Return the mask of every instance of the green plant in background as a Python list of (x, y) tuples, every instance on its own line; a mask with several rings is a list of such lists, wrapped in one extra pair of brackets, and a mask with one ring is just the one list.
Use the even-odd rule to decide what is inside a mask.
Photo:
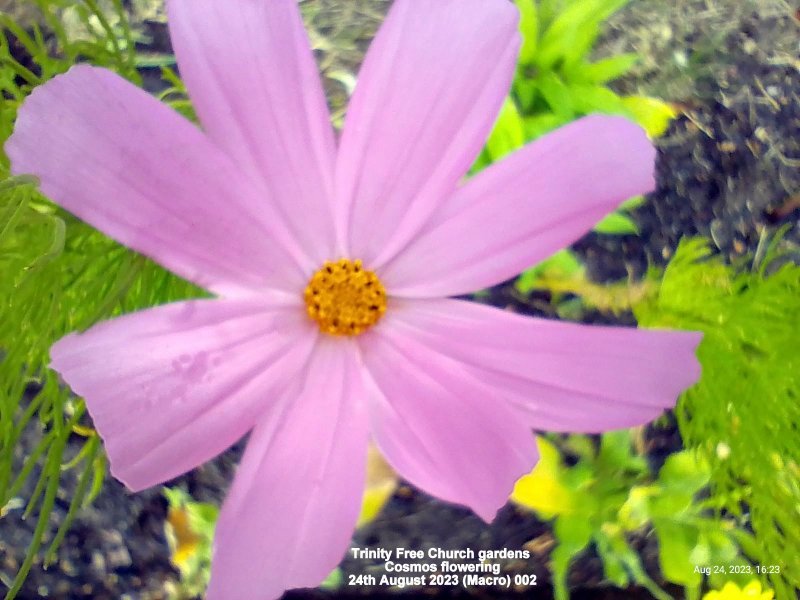
[(120, 51), (128, 53), (135, 68), (170, 67), (176, 64), (175, 55), (153, 51), (143, 52), (137, 50), (137, 45), (147, 46), (153, 41), (140, 25), (145, 20), (165, 20), (164, 8), (162, 0), (130, 0), (124, 9), (121, 0), (68, 1), (62, 0), (60, 4), (60, 18), (68, 37), (73, 43), (81, 39), (99, 43), (105, 42), (108, 51), (112, 52), (118, 47)]
[[(50, 344), (71, 330), (86, 328), (100, 319), (173, 300), (199, 296), (199, 290), (88, 227), (44, 198), (26, 178), (10, 178), (8, 158), (0, 152), (0, 362), (0, 516), (15, 506), (25, 506), (25, 515), (39, 514), (31, 544), (14, 581), (10, 583), (7, 599), (17, 595), (50, 527), (50, 516), (61, 480), (76, 470), (78, 481), (65, 519), (44, 554), (44, 564), (53, 560), (58, 547), (79, 508), (99, 492), (106, 468), (97, 436), (83, 425), (84, 409), (82, 401), (71, 398), (54, 377), (46, 377)], [(0, 15), (0, 148), (11, 133), (18, 106), (31, 90), (81, 60), (104, 66), (140, 84), (133, 38), (121, 0), (109, 2), (110, 12), (104, 12), (94, 0), (67, 2), (59, 0), (31, 0), (30, 7), (36, 9), (36, 19), (22, 27), (8, 15)], [(39, 440), (20, 465), (15, 463), (15, 450), (24, 434)], [(76, 37), (63, 26), (62, 10), (68, 6), (73, 12), (73, 22), (84, 23), (83, 34)], [(12, 44), (28, 57), (23, 62), (12, 54)], [(37, 477), (32, 492), (23, 493), (30, 477)], [(25, 395), (31, 384), (35, 384), (36, 392)]]
[[(506, 101), (484, 149), (473, 168), (476, 172), (537, 138), (580, 117), (593, 113), (618, 114), (634, 120), (647, 130), (651, 137), (661, 136), (676, 113), (669, 105), (658, 99), (642, 96), (619, 96), (606, 84), (626, 74), (638, 59), (637, 54), (625, 54), (591, 62), (590, 57), (606, 20), (631, 0), (515, 0), (521, 14), (520, 29), (523, 41), (518, 68), (510, 96)], [(644, 202), (644, 197), (640, 196), (628, 200), (596, 225), (595, 232), (609, 234), (637, 234), (638, 228), (627, 212)], [(557, 255), (523, 274), (518, 286), (529, 290), (541, 272), (553, 261), (557, 269), (569, 262), (577, 263), (577, 258), (568, 250), (561, 250)]]
[[(180, 573), (180, 582), (169, 587), (170, 600), (186, 600), (200, 596), (206, 591), (210, 576), (212, 541), (220, 509), (213, 504), (197, 502), (181, 488), (165, 488), (164, 493), (170, 505), (165, 531), (171, 550), (171, 560)], [(368, 450), (366, 479), (361, 508), (356, 527), (361, 527), (371, 522), (377, 517), (398, 486), (398, 476), (388, 464), (374, 445), (370, 445)], [(336, 567), (321, 585), (321, 589), (336, 589), (342, 585), (343, 577), (341, 569)]]
[(180, 585), (169, 586), (168, 593), (171, 600), (185, 600), (202, 596), (207, 588), (209, 578), (213, 537), (215, 526), (219, 513), (219, 507), (210, 503), (197, 502), (181, 488), (166, 488), (162, 490), (169, 504), (165, 532), (171, 553), (171, 561), (180, 573)]
[(685, 587), (687, 600), (698, 599), (704, 580), (703, 568), (707, 570), (706, 578), (712, 586), (726, 579), (738, 580), (744, 576), (740, 573), (724, 574), (719, 571), (720, 566), (727, 572), (732, 564), (746, 571), (753, 567), (740, 555), (738, 542), (749, 535), (745, 531), (736, 528), (738, 524), (732, 518), (722, 518), (716, 513), (714, 501), (699, 499), (709, 482), (710, 470), (707, 462), (693, 450), (685, 450), (668, 456), (654, 484), (633, 489), (619, 513), (620, 521), (624, 530), (630, 531), (642, 527), (650, 521), (659, 543), (659, 564), (663, 577), (668, 581)]
[(606, 84), (626, 74), (639, 59), (636, 54), (624, 54), (593, 62), (589, 58), (606, 20), (631, 0), (515, 0), (522, 16), (521, 25), (523, 44), (521, 51), (519, 73), (515, 80), (512, 93), (519, 106), (526, 136), (533, 139), (581, 116), (592, 113), (620, 114), (637, 121), (653, 136), (662, 134), (674, 113), (669, 106), (656, 99), (637, 96), (619, 96), (608, 88)]
[[(105, 12), (95, 0), (81, 0), (77, 3), (63, 0), (30, 0), (27, 4), (36, 10), (32, 11), (35, 16), (22, 25), (6, 14), (0, 15), (0, 62), (2, 91), (14, 101), (7, 117), (13, 117), (20, 102), (32, 88), (63, 72), (81, 60), (108, 67), (137, 84), (141, 84), (141, 77), (138, 72), (134, 38), (122, 0), (113, 0)], [(20, 46), (28, 56), (33, 66), (23, 64), (11, 54), (11, 43)], [(70, 16), (66, 26), (64, 16), (66, 11)]]
[[(169, 505), (165, 533), (170, 547), (172, 563), (180, 572), (180, 581), (176, 584), (168, 583), (167, 592), (170, 600), (187, 600), (203, 596), (208, 586), (210, 571), (214, 531), (219, 515), (219, 507), (211, 503), (197, 502), (181, 488), (170, 488), (164, 487), (163, 491)], [(323, 589), (335, 589), (341, 586), (343, 579), (342, 570), (336, 567), (319, 587)]]
[[(800, 424), (800, 361), (796, 336), (800, 322), (800, 266), (784, 258), (779, 250), (781, 234), (769, 244), (765, 233), (752, 264), (729, 265), (713, 254), (703, 239), (683, 240), (663, 274), (653, 268), (641, 283), (622, 294), (623, 286), (600, 286), (587, 281), (581, 265), (565, 261), (538, 273), (536, 283), (556, 293), (567, 292), (581, 295), (580, 300), (602, 309), (633, 310), (640, 326), (693, 329), (705, 332), (698, 354), (703, 370), (702, 380), (682, 396), (676, 410), (680, 432), (693, 459), (671, 457), (674, 476), (663, 479), (670, 471), (659, 474), (661, 488), (702, 489), (700, 474), (692, 471), (702, 464), (709, 497), (691, 505), (674, 522), (666, 518), (673, 509), (645, 486), (626, 500), (620, 525), (623, 530), (647, 515), (662, 546), (661, 567), (666, 579), (686, 587), (690, 597), (696, 597), (703, 577), (685, 569), (685, 564), (702, 565), (709, 556), (720, 559), (731, 554), (730, 541), (735, 542), (750, 566), (741, 573), (727, 573), (728, 564), (721, 560), (726, 572), (711, 573), (714, 586), (745, 576), (768, 580), (778, 599), (791, 599), (800, 585), (800, 438), (796, 433)], [(712, 510), (720, 520), (719, 532), (687, 529), (695, 509)], [(546, 467), (548, 456), (558, 464), (558, 455), (543, 451), (542, 470), (562, 485), (536, 483), (544, 489), (557, 489), (556, 497), (564, 497), (567, 479), (560, 480), (559, 466)], [(575, 530), (561, 530), (575, 550), (587, 534), (578, 521)], [(528, 483), (526, 504), (547, 518)], [(640, 485), (634, 478), (627, 485)], [(579, 498), (604, 492), (593, 491)]]
[[(187, 600), (203, 596), (209, 583), (213, 540), (215, 528), (219, 515), (219, 507), (212, 503), (198, 502), (182, 489), (164, 487), (163, 491), (169, 505), (165, 531), (171, 554), (171, 561), (178, 570), (180, 575), (179, 582), (167, 584), (167, 593), (170, 600)], [(335, 589), (341, 586), (343, 577), (341, 569), (335, 568), (320, 585), (320, 589)]]
[(734, 515), (755, 534), (738, 539), (743, 551), (755, 563), (751, 576), (767, 578), (779, 599), (794, 598), (795, 590), (800, 588), (800, 428), (800, 356), (796, 334), (800, 329), (800, 266), (781, 257), (778, 240), (767, 245), (763, 239), (752, 265), (726, 265), (721, 257), (713, 256), (705, 240), (684, 240), (669, 263), (657, 292), (632, 307), (640, 324), (649, 327), (676, 327), (704, 331), (704, 338), (697, 352), (704, 370), (700, 382), (685, 393), (675, 410), (684, 443), (710, 466), (711, 501), (719, 512)]
[(661, 136), (675, 113), (668, 104), (653, 98), (637, 96), (619, 96), (608, 87), (608, 83), (626, 74), (639, 58), (634, 54), (623, 54), (591, 63), (590, 57), (606, 20), (631, 0), (515, 0), (521, 14), (520, 31), (523, 41), (518, 66), (510, 97), (506, 100), (485, 149), (475, 166), (476, 170), (498, 160), (526, 143), (578, 118), (592, 113), (619, 114), (638, 122), (653, 137)]
[[(553, 530), (557, 545), (552, 553), (553, 582), (556, 600), (568, 599), (567, 577), (571, 561), (593, 544), (602, 561), (606, 580), (623, 589), (633, 583), (643, 586), (658, 600), (667, 600), (672, 597), (661, 590), (644, 569), (639, 554), (630, 544), (629, 535), (653, 527), (659, 543), (659, 563), (666, 581), (686, 587), (688, 600), (698, 598), (703, 580), (702, 567), (735, 562), (743, 565), (734, 537), (736, 526), (732, 520), (718, 518), (707, 502), (697, 501), (709, 478), (709, 467), (691, 451), (678, 452), (670, 456), (655, 479), (651, 476), (645, 460), (633, 450), (629, 430), (602, 435), (598, 446), (587, 436), (570, 435), (564, 443), (565, 448), (578, 456), (578, 462), (572, 467), (565, 466), (555, 445), (543, 438), (539, 438), (541, 460), (531, 474), (519, 480), (511, 499), (520, 505), (534, 510), (541, 518), (554, 519)], [(723, 581), (720, 574), (710, 574), (711, 582)]]
[(630, 310), (632, 305), (642, 300), (656, 288), (662, 275), (657, 269), (651, 269), (641, 281), (622, 281), (610, 283), (595, 283), (588, 278), (586, 268), (574, 253), (569, 251), (559, 251), (547, 260), (523, 273), (514, 283), (514, 287), (521, 300), (525, 301), (529, 293), (535, 290), (547, 290), (551, 296), (551, 302), (559, 317), (570, 320), (581, 321), (586, 308), (595, 309), (607, 314), (619, 315)]
[[(179, 488), (164, 488), (163, 490), (169, 504), (168, 518), (165, 527), (165, 532), (171, 551), (171, 561), (180, 573), (179, 583), (167, 585), (167, 590), (170, 600), (187, 600), (203, 596), (208, 587), (214, 532), (220, 509), (212, 503), (197, 502), (186, 492)], [(323, 589), (336, 589), (342, 585), (343, 577), (341, 569), (336, 567), (328, 576), (319, 587)]]

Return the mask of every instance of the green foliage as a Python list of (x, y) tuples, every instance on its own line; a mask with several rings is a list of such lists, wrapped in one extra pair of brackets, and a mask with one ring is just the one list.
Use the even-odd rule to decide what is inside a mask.
[(511, 96), (506, 102), (485, 149), (474, 167), (477, 171), (533, 139), (589, 113), (621, 114), (637, 121), (655, 136), (662, 132), (666, 122), (662, 117), (667, 106), (653, 99), (625, 98), (619, 97), (607, 87), (607, 83), (625, 74), (638, 59), (635, 55), (629, 54), (612, 57), (593, 63), (588, 59), (605, 20), (629, 1), (623, 0), (515, 0), (521, 14), (520, 31), (523, 40), (517, 73), (513, 83)]
[[(652, 137), (663, 133), (674, 113), (668, 105), (656, 99), (636, 96), (620, 97), (607, 87), (608, 83), (626, 74), (637, 61), (636, 54), (625, 54), (591, 62), (589, 58), (604, 23), (612, 14), (627, 4), (629, 0), (515, 0), (521, 16), (520, 27), (523, 42), (517, 72), (510, 97), (506, 101), (485, 148), (472, 170), (478, 171), (535, 139), (582, 116), (593, 113), (617, 114), (625, 116), (641, 124)], [(594, 227), (598, 233), (613, 235), (638, 234), (637, 226), (627, 213), (634, 205), (629, 200), (615, 212), (608, 215)], [(530, 289), (537, 276), (535, 270), (523, 273), (517, 287)], [(563, 262), (563, 254), (545, 262), (555, 261)], [(632, 201), (640, 202), (643, 198), (637, 197)]]
[(705, 333), (697, 354), (704, 370), (700, 382), (684, 394), (677, 408), (679, 426), (686, 445), (695, 449), (700, 459), (710, 464), (711, 502), (718, 511), (733, 515), (754, 532), (754, 536), (737, 535), (737, 540), (750, 559), (758, 565), (777, 566), (766, 573), (778, 598), (794, 598), (794, 590), (800, 588), (800, 458), (800, 401), (800, 354), (797, 350), (797, 335), (800, 324), (800, 266), (781, 259), (777, 242), (750, 268), (726, 265), (721, 258), (713, 256), (703, 240), (683, 241), (667, 268), (658, 293), (633, 308), (639, 321), (643, 326), (694, 329)]
[(659, 561), (662, 574), (667, 581), (684, 586), (690, 599), (698, 598), (704, 580), (702, 569), (709, 569), (708, 580), (714, 585), (742, 575), (734, 574), (727, 576), (713, 570), (723, 565), (726, 571), (731, 564), (741, 565), (746, 569), (750, 566), (740, 556), (736, 536), (747, 535), (741, 530), (735, 530), (735, 520), (715, 518), (712, 506), (708, 501), (698, 501), (699, 496), (708, 483), (710, 474), (708, 464), (693, 451), (687, 450), (669, 456), (653, 485), (634, 489), (619, 514), (623, 527), (629, 531), (650, 521), (659, 542)]
[(536, 290), (547, 291), (550, 295), (550, 303), (560, 317), (567, 320), (581, 321), (587, 310), (597, 310), (601, 312), (617, 315), (630, 311), (631, 307), (650, 295), (660, 282), (661, 274), (657, 269), (651, 268), (642, 280), (632, 281), (625, 280), (609, 283), (595, 283), (589, 277), (585, 267), (574, 253), (567, 249), (562, 249), (543, 262), (524, 272), (513, 284), (522, 302), (527, 302), (527, 295)]
[(621, 212), (613, 212), (606, 216), (593, 228), (595, 232), (613, 235), (635, 234), (639, 233), (636, 223), (627, 215)]
[[(650, 272), (639, 292), (624, 297), (642, 326), (697, 330), (705, 334), (697, 354), (703, 368), (702, 380), (682, 396), (676, 412), (683, 440), (692, 453), (671, 457), (654, 488), (637, 482), (619, 513), (617, 525), (625, 531), (650, 521), (661, 545), (661, 570), (667, 580), (685, 586), (690, 599), (696, 597), (705, 578), (685, 568), (687, 564), (706, 566), (735, 564), (736, 547), (744, 554), (737, 562), (754, 565), (749, 573), (711, 573), (711, 585), (722, 586), (722, 577), (756, 576), (767, 577), (778, 598), (793, 598), (794, 590), (800, 588), (800, 536), (796, 524), (800, 515), (800, 404), (797, 397), (800, 366), (796, 337), (800, 320), (800, 267), (780, 256), (776, 241), (751, 265), (726, 265), (720, 257), (713, 257), (705, 240), (683, 241), (663, 274)], [(584, 302), (607, 309), (617, 305), (613, 288), (594, 286), (568, 257), (561, 257), (553, 268), (540, 266), (530, 279), (521, 278), (522, 291), (543, 287), (554, 292), (578, 294)], [(564, 525), (567, 543), (559, 553), (559, 568), (575, 553), (576, 543), (588, 539), (582, 517)], [(699, 503), (691, 497), (707, 483), (709, 497)], [(722, 520), (710, 521), (699, 509), (711, 510)], [(615, 547), (593, 538), (599, 552)], [(606, 494), (594, 489), (583, 497)], [(758, 572), (757, 566), (770, 566), (766, 574)], [(606, 533), (617, 532), (606, 525)], [(702, 464), (703, 474), (695, 470)]]
[(521, 115), (516, 104), (511, 98), (507, 98), (504, 103), (495, 125), (487, 141), (484, 153), (486, 163), (497, 160), (523, 146), (527, 140)]
[(626, 74), (639, 59), (636, 54), (625, 54), (591, 62), (589, 57), (607, 19), (627, 4), (630, 0), (515, 0), (521, 14), (520, 30), (523, 38), (518, 74), (514, 82), (512, 95), (519, 107), (524, 131), (530, 140), (581, 116), (592, 113), (620, 114), (637, 121), (653, 135), (659, 135), (667, 124), (662, 115), (671, 112), (664, 104), (654, 100), (637, 97), (620, 97), (608, 88), (606, 84)]
[[(41, 547), (61, 479), (72, 470), (80, 470), (67, 515), (44, 555), (45, 564), (52, 559), (79, 507), (98, 494), (105, 472), (105, 460), (94, 432), (81, 425), (85, 413), (82, 401), (72, 398), (48, 369), (50, 344), (70, 331), (86, 328), (100, 319), (177, 299), (198, 296), (201, 292), (72, 217), (38, 193), (30, 177), (10, 177), (8, 158), (0, 151), (0, 383), (0, 514), (12, 506), (25, 505), (25, 515), (39, 515), (26, 559), (7, 593), (9, 599), (16, 596)], [(10, 136), (18, 107), (32, 89), (82, 60), (110, 68), (139, 84), (133, 37), (120, 0), (108, 3), (110, 12), (103, 11), (95, 1), (30, 0), (38, 17), (22, 26), (6, 15), (0, 15), (0, 94), (4, 98), (0, 115), (0, 145)], [(40, 440), (21, 465), (14, 460), (15, 449), (25, 434)], [(84, 443), (71, 460), (65, 454), (69, 443), (74, 447), (75, 433), (83, 434)], [(38, 477), (29, 498), (20, 498), (34, 473)], [(29, 55), (24, 62), (11, 54), (12, 43)], [(32, 382), (41, 388), (31, 397), (26, 396), (26, 390)], [(72, 28), (65, 26), (64, 11), (70, 9)]]
[[(214, 532), (219, 516), (219, 507), (210, 503), (196, 502), (188, 493), (179, 488), (165, 488), (162, 489), (169, 503), (168, 517), (165, 532), (171, 551), (171, 560), (180, 573), (179, 585), (168, 585), (168, 597), (172, 600), (187, 600), (203, 596), (209, 583)], [(343, 582), (343, 573), (337, 566), (318, 587), (330, 590), (340, 588)]]
[(637, 552), (628, 543), (625, 529), (620, 525), (619, 513), (629, 495), (634, 491), (636, 486), (647, 482), (647, 463), (632, 451), (629, 431), (620, 431), (604, 435), (598, 448), (585, 436), (569, 436), (566, 447), (579, 457), (577, 464), (568, 468), (562, 465), (555, 472), (572, 500), (567, 503), (571, 510), (557, 515), (553, 527), (554, 535), (558, 543), (552, 554), (553, 582), (556, 600), (568, 599), (567, 575), (571, 562), (593, 543), (603, 563), (606, 579), (623, 588), (634, 582), (646, 588), (658, 600), (670, 599), (646, 573)]
[(167, 521), (165, 532), (170, 547), (172, 563), (178, 568), (180, 575), (180, 585), (169, 587), (168, 592), (170, 600), (185, 600), (202, 596), (207, 588), (210, 574), (212, 545), (215, 527), (219, 514), (219, 509), (215, 504), (197, 502), (186, 492), (179, 488), (170, 488), (164, 487), (163, 491), (169, 505)]
[(522, 294), (526, 294), (540, 287), (541, 283), (552, 278), (567, 280), (574, 277), (584, 277), (585, 268), (575, 254), (567, 249), (562, 249), (554, 254), (547, 260), (525, 271), (515, 282), (516, 289)]
[[(565, 467), (553, 445), (540, 440), (541, 460), (530, 476), (519, 481), (511, 499), (522, 505), (534, 509), (542, 518), (554, 518), (553, 531), (558, 543), (551, 556), (556, 600), (568, 599), (567, 576), (571, 562), (592, 544), (602, 560), (606, 579), (622, 589), (633, 583), (643, 586), (657, 599), (666, 600), (671, 597), (661, 590), (645, 571), (637, 552), (631, 545), (629, 535), (652, 528), (658, 537), (660, 565), (663, 577), (668, 581), (685, 587), (689, 600), (698, 598), (704, 578), (700, 569), (717, 565), (747, 564), (739, 555), (736, 539), (747, 534), (735, 528), (735, 521), (715, 514), (710, 503), (699, 499), (709, 480), (711, 468), (692, 451), (683, 451), (670, 456), (654, 480), (650, 474), (645, 460), (632, 450), (630, 431), (619, 431), (603, 435), (598, 447), (587, 436), (569, 436), (564, 447), (579, 458), (573, 467)], [(708, 579), (714, 584), (739, 577), (712, 572)]]
[[(87, 61), (111, 68), (136, 83), (142, 83), (136, 68), (137, 62), (133, 35), (121, 0), (112, 0), (109, 12), (103, 11), (95, 0), (83, 0), (76, 2), (61, 0), (28, 0), (27, 4), (36, 8), (35, 17), (23, 25), (15, 21), (8, 15), (0, 15), (0, 83), (4, 94), (14, 99), (16, 106), (32, 88), (48, 80), (80, 61)], [(10, 43), (14, 40), (21, 45), (35, 66), (31, 69), (15, 58), (10, 51)], [(65, 19), (65, 13), (71, 14), (71, 19)], [(9, 125), (4, 117), (4, 124)]]

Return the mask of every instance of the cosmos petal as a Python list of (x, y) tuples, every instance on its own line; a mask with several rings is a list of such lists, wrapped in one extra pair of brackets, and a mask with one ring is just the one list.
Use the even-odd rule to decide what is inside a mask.
[(655, 150), (642, 129), (624, 118), (609, 116), (589, 116), (566, 126), (523, 148), (485, 170), (469, 181), (446, 202), (421, 234), (391, 263), (380, 270), (379, 275), (393, 295), (407, 297), (438, 297), (459, 295), (492, 286), (507, 280), (575, 241), (624, 200), (653, 189)]
[(479, 380), (460, 362), (444, 355), (426, 344), (423, 337), (405, 327), (388, 312), (380, 326), (359, 338), (365, 364), (378, 390), (370, 404), (372, 430), (376, 443), (390, 465), (404, 478), (423, 490), (444, 500), (466, 505), (487, 522), (493, 519), (498, 509), (504, 505), (517, 478), (530, 471), (537, 459), (537, 451), (532, 432), (499, 394)]
[(270, 196), (263, 200), (277, 205), (293, 233), (316, 265), (334, 256), (334, 230), (330, 204), (335, 157), (335, 143), (329, 114), (317, 69), (296, 0), (168, 0), (167, 5), (171, 38), (182, 76), (204, 129), (212, 140), (236, 160), (237, 164), (262, 181)]
[(341, 560), (348, 546), (360, 509), (365, 479), (368, 436), (361, 368), (357, 363), (357, 350), (353, 341), (321, 337), (306, 370), (277, 408), (268, 412), (254, 430), (217, 524), (208, 600), (263, 600), (277, 598), (286, 589), (317, 586)]
[(397, 0), (371, 45), (360, 72), (343, 131), (336, 172), (339, 230), (349, 235), (349, 253), (375, 268), (396, 253), (418, 232), (442, 199), (451, 194), (478, 154), (487, 137), (510, 86), (519, 45), (517, 10), (508, 0)]
[(189, 122), (139, 88), (110, 71), (81, 64), (35, 89), (20, 109), (14, 132), (6, 146), (14, 174), (30, 173), (40, 178), (42, 191), (59, 205), (123, 244), (146, 255), (172, 271), (202, 287), (225, 295), (269, 288), (296, 289), (304, 284), (303, 267), (297, 261), (296, 243), (281, 227), (259, 190), (230, 159)]
[(262, 300), (203, 300), (182, 302), (142, 311), (100, 323), (83, 333), (66, 335), (51, 348), (51, 366), (82, 397), (107, 450), (113, 475), (135, 492), (173, 478), (209, 460), (230, 446), (255, 425), (258, 415), (271, 406), (287, 384), (299, 373), (318, 334), (296, 306), (273, 306)]
[(583, 432), (598, 432), (643, 424), (659, 416), (665, 409), (673, 407), (680, 393), (699, 379), (701, 367), (694, 353), (703, 335), (695, 332), (648, 330), (631, 328), (583, 325), (528, 317), (471, 302), (443, 299), (397, 301), (393, 307), (395, 328), (420, 340), (431, 352), (445, 355), (511, 402), (530, 426), (540, 430)]

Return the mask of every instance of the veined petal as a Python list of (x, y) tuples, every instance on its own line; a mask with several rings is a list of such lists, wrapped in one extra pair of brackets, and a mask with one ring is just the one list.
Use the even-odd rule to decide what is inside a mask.
[(316, 266), (334, 256), (334, 229), (331, 208), (335, 147), (333, 131), (318, 72), (295, 0), (169, 0), (167, 4), (171, 37), (182, 75), (198, 115), (208, 136), (228, 153), (245, 169), (262, 180), (293, 232)]
[(352, 341), (321, 337), (303, 376), (298, 379), (278, 409), (270, 411), (254, 430), (217, 524), (208, 600), (265, 600), (279, 597), (285, 589), (317, 586), (339, 562), (347, 548), (359, 513), (365, 478), (368, 433), (361, 368), (358, 364), (357, 349)]
[(174, 272), (207, 289), (224, 295), (268, 288), (303, 289), (306, 265), (300, 265), (296, 243), (280, 225), (260, 188), (192, 124), (142, 90), (108, 70), (81, 65), (35, 89), (20, 109), (14, 132), (6, 146), (14, 174), (34, 173), (41, 181), (41, 190), (59, 205), (125, 245), (148, 256)]
[(609, 116), (591, 116), (572, 123), (527, 146), (487, 169), (469, 181), (446, 202), (420, 235), (392, 262), (380, 270), (379, 274), (392, 295), (408, 297), (437, 297), (458, 295), (493, 286), (512, 277), (572, 243), (626, 199), (653, 189), (655, 150), (642, 129), (624, 118)]
[(349, 238), (348, 252), (375, 268), (395, 254), (415, 235), (444, 198), (451, 194), (482, 148), (510, 85), (519, 45), (516, 8), (507, 0), (397, 0), (367, 53), (349, 109), (341, 141), (336, 174), (336, 194), (342, 208), (337, 215), (340, 232)]
[(59, 372), (75, 393), (85, 398), (87, 408), (108, 452), (113, 475), (135, 491), (169, 480), (209, 460), (230, 446), (255, 425), (258, 415), (274, 404), (289, 382), (300, 373), (318, 333), (297, 306), (273, 306), (262, 300), (205, 300), (181, 302), (139, 312), (100, 323), (83, 333), (66, 335), (51, 348), (51, 367)]
[(395, 328), (415, 337), (429, 349), (447, 356), (514, 405), (529, 425), (539, 430), (586, 432), (598, 432), (643, 424), (659, 416), (664, 409), (673, 407), (679, 394), (698, 380), (701, 368), (694, 352), (703, 335), (696, 332), (648, 330), (631, 328), (581, 325), (524, 316), (471, 302), (443, 299), (397, 301), (391, 309)]
[(421, 489), (444, 500), (468, 506), (486, 521), (491, 521), (498, 509), (504, 505), (517, 479), (532, 468), (537, 459), (536, 445), (530, 428), (522, 422), (499, 392), (484, 384), (464, 364), (445, 355), (426, 343), (423, 337), (405, 327), (392, 313), (387, 313), (380, 325), (359, 338), (364, 361), (378, 390), (370, 406), (372, 429), (375, 441), (388, 462), (400, 475)]

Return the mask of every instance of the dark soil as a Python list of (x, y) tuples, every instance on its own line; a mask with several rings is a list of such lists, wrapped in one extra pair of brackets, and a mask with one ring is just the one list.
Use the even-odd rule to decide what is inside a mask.
[[(775, 32), (797, 31), (797, 24), (787, 12), (741, 14), (739, 9), (715, 47), (717, 61), (707, 58), (702, 71), (684, 95), (672, 96), (685, 110), (659, 143), (658, 188), (633, 215), (640, 229), (640, 236), (587, 235), (574, 246), (598, 282), (640, 276), (650, 264), (665, 264), (683, 235), (702, 235), (711, 238), (719, 251), (731, 260), (756, 251), (763, 235), (788, 224), (787, 243), (799, 243), (797, 224), (800, 214), (800, 79), (796, 41), (789, 59)], [(177, 580), (164, 535), (166, 503), (158, 488), (133, 495), (109, 478), (95, 504), (82, 512), (60, 549), (56, 563), (48, 571), (35, 564), (19, 598), (164, 599), (164, 582)], [(533, 553), (529, 561), (504, 561), (504, 572), (537, 574), (540, 584), (535, 588), (519, 590), (430, 588), (422, 590), (423, 596), (455, 598), (550, 598), (548, 559), (554, 541), (548, 525), (510, 505), (501, 510), (496, 520), (489, 526), (467, 510), (437, 501), (403, 484), (376, 520), (355, 533), (353, 545), (364, 548), (416, 548), (529, 549)], [(318, 34), (347, 40), (344, 53), (333, 53), (320, 42), (317, 55), (326, 73), (354, 69), (387, 4), (383, 2), (360, 0), (343, 9), (341, 3), (322, 0), (305, 9)], [(198, 500), (221, 502), (241, 452), (241, 445), (212, 462), (176, 480)], [(570, 578), (574, 599), (650, 598), (642, 589), (618, 590), (604, 585), (600, 561), (590, 550), (573, 567)], [(35, 523), (20, 520), (21, 510), (13, 510), (0, 521), (0, 588), (11, 579), (22, 561)], [(674, 424), (646, 429), (642, 444), (654, 470), (681, 444)], [(508, 285), (492, 289), (488, 302), (523, 312), (552, 316), (554, 312), (545, 295), (522, 303)], [(417, 596), (418, 591), (391, 591), (345, 586), (338, 592), (302, 591), (286, 593), (287, 599)], [(659, 581), (654, 538), (643, 535), (633, 540), (650, 574)], [(67, 473), (52, 520), (52, 534), (65, 515), (76, 480)], [(382, 571), (377, 562), (346, 557), (341, 565), (346, 577)], [(686, 23), (674, 49), (691, 50), (692, 34), (698, 48), (711, 35)], [(632, 10), (619, 16), (609, 44), (624, 38), (626, 18), (638, 23), (639, 15)], [(329, 9), (346, 10), (361, 25), (354, 31), (337, 29), (347, 18), (330, 19)], [(632, 317), (588, 313), (587, 321), (632, 324)], [(334, 109), (342, 106), (342, 85), (339, 80), (326, 80)], [(35, 444), (41, 433), (30, 427), (19, 455)], [(80, 437), (70, 443), (72, 453), (80, 447)], [(33, 479), (21, 497), (31, 494)]]
[(771, 50), (768, 40), (779, 31), (795, 31), (795, 47), (800, 36), (799, 24), (789, 15), (762, 18), (757, 14), (749, 14), (723, 41), (719, 51), (724, 53), (724, 64), (697, 84), (703, 88), (696, 96), (674, 99), (684, 113), (673, 122), (667, 134), (658, 142), (657, 189), (632, 215), (639, 228), (639, 235), (617, 236), (590, 234), (574, 246), (585, 260), (594, 279), (602, 281), (641, 276), (649, 264), (666, 264), (682, 237), (699, 235), (712, 240), (718, 251), (732, 260), (755, 253), (760, 241), (784, 226), (790, 226), (785, 239), (796, 246), (800, 239), (800, 230), (796, 227), (800, 213), (800, 62), (796, 54), (793, 61)]
[[(81, 512), (60, 548), (56, 562), (45, 571), (37, 560), (18, 598), (28, 600), (39, 598), (64, 599), (166, 599), (165, 583), (178, 581), (178, 574), (170, 562), (170, 555), (164, 531), (168, 505), (159, 488), (133, 494), (109, 477), (95, 503)], [(492, 524), (486, 524), (466, 508), (443, 503), (407, 485), (401, 485), (377, 519), (355, 532), (352, 546), (362, 548), (427, 548), (487, 550), (530, 550), (531, 560), (498, 560), (504, 574), (537, 574), (539, 585), (510, 592), (498, 588), (454, 589), (431, 587), (424, 590), (425, 596), (488, 598), (552, 597), (548, 554), (554, 543), (549, 527), (530, 514), (511, 505), (504, 506)], [(167, 485), (184, 487), (197, 501), (221, 503), (244, 447), (240, 443), (225, 454)], [(7, 585), (24, 559), (36, 520), (21, 521), (21, 507), (0, 521), (0, 576)], [(602, 565), (594, 553), (587, 553), (572, 570), (569, 583), (578, 593), (573, 598), (650, 598), (644, 590), (617, 590), (603, 585)], [(644, 449), (652, 453), (654, 473), (660, 467), (664, 457), (681, 446), (673, 423), (644, 430)], [(342, 591), (328, 592), (306, 590), (287, 593), (286, 599), (396, 596), (405, 593), (371, 586), (344, 587)], [(52, 526), (45, 545), (65, 517), (77, 478), (66, 474), (51, 518)], [(357, 560), (349, 556), (340, 564), (345, 577), (385, 573), (380, 560)], [(633, 540), (653, 575), (657, 577), (657, 549), (651, 538), (643, 535)], [(19, 450), (19, 459), (37, 443), (39, 435), (31, 428)], [(84, 440), (77, 435), (71, 441), (67, 457), (78, 451)], [(37, 473), (19, 495), (25, 499), (32, 493)]]

